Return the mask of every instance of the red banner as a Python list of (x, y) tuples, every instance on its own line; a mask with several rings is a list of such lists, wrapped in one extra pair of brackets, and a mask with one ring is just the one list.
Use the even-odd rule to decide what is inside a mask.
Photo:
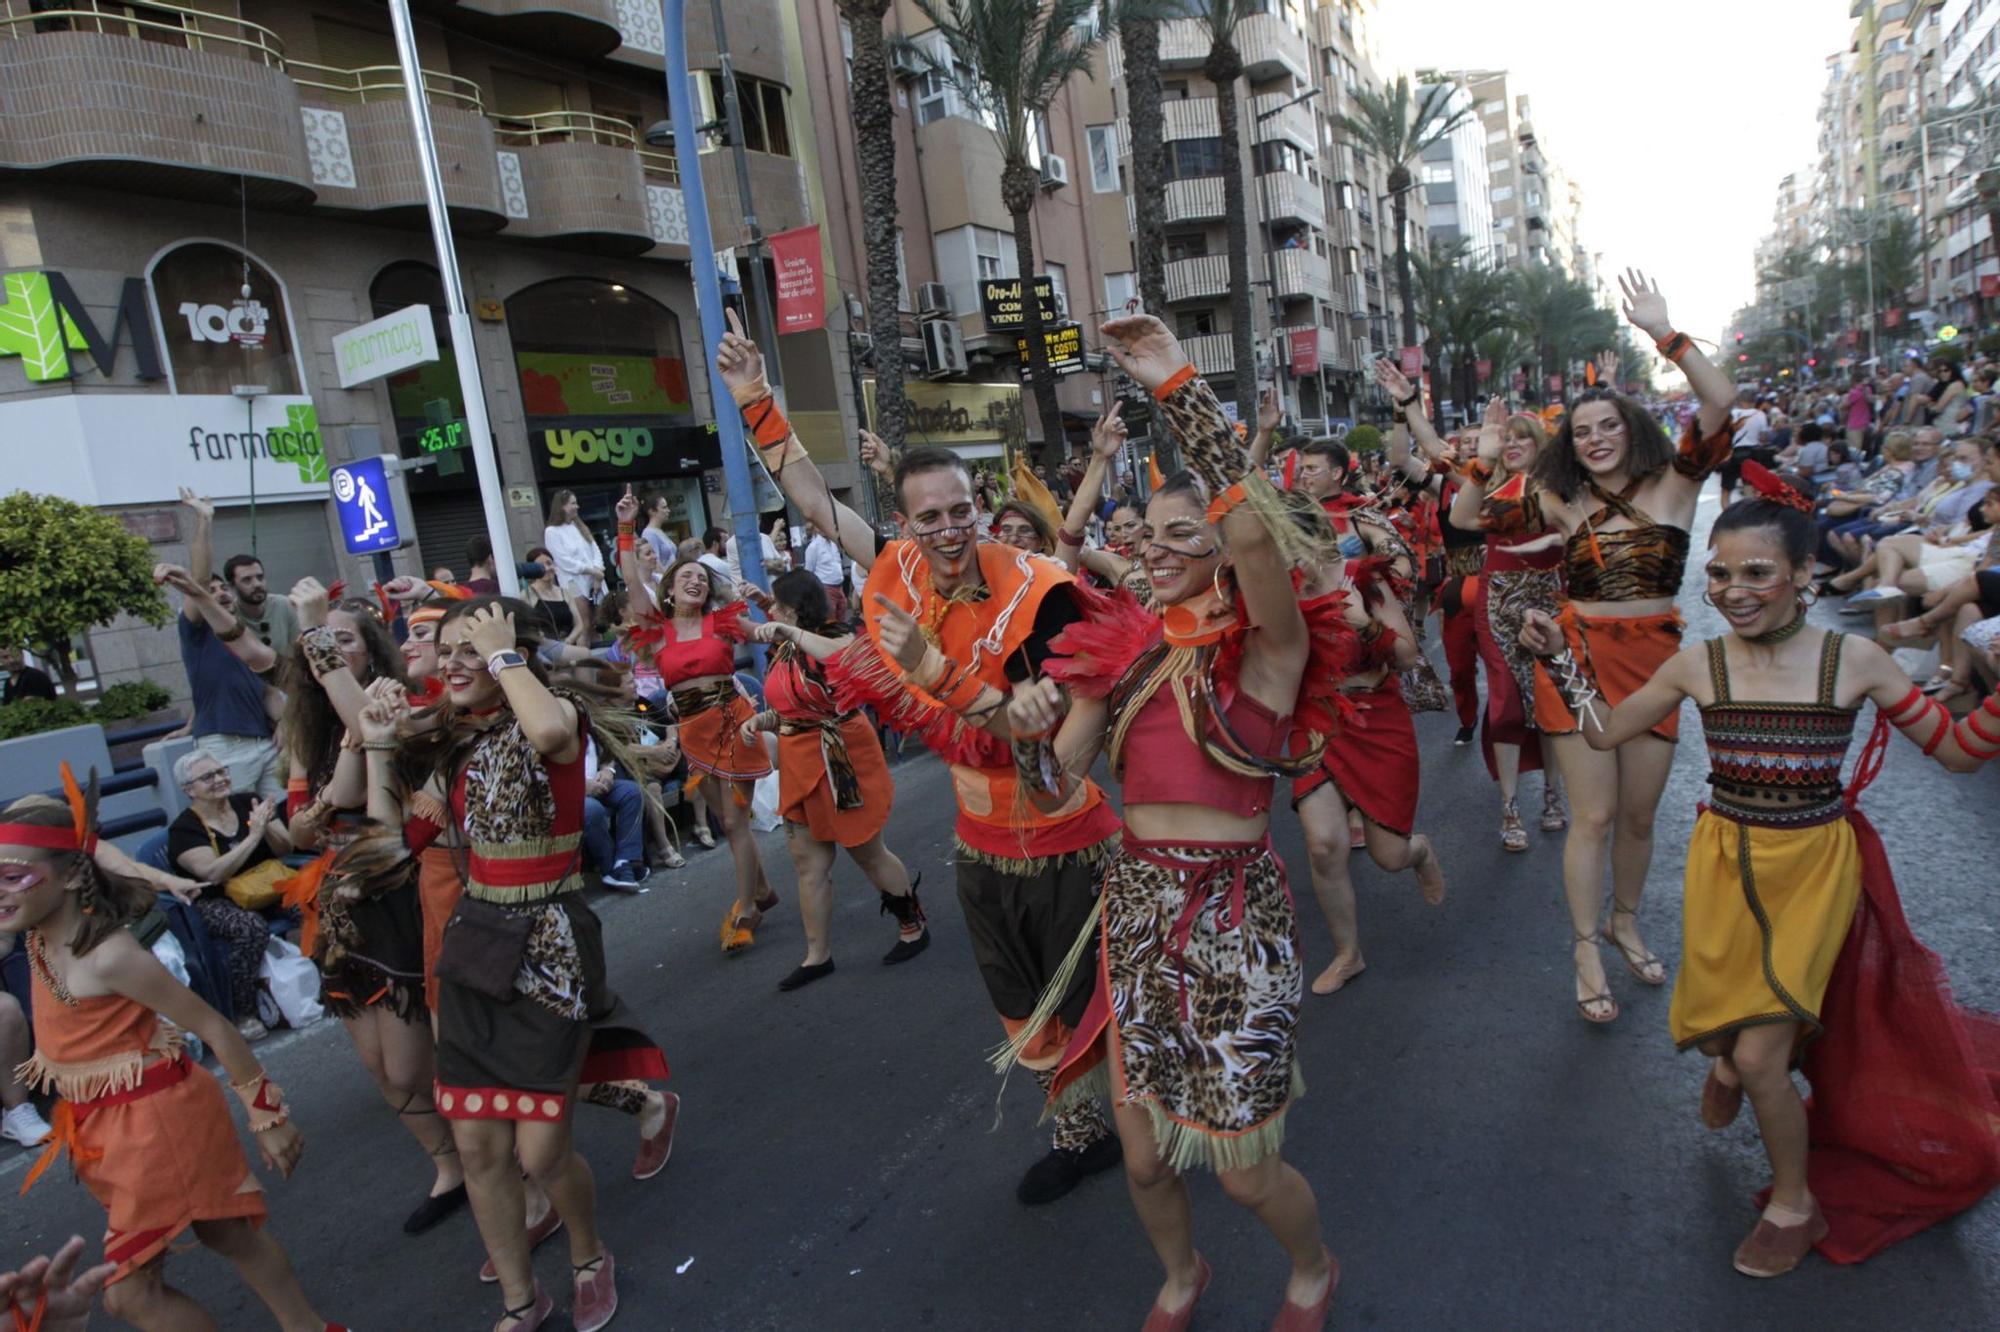
[(2000, 274), (1988, 274), (1980, 276), (1979, 283), (1980, 295), (1984, 298), (1990, 298), (2000, 297)]
[(1478, 382), (1484, 383), (1490, 380), (1493, 370), (1493, 362), (1489, 359), (1479, 359), (1476, 363), (1476, 375)]
[(1423, 371), (1423, 351), (1421, 346), (1405, 346), (1400, 349), (1400, 368), (1404, 376), (1413, 380)]
[(825, 299), (819, 263), (821, 251), (820, 234), (817, 224), (771, 235), (767, 238), (773, 255), (776, 274), (776, 305), (779, 334), (788, 334), (822, 329), (825, 324)]
[(1319, 331), (1317, 327), (1305, 327), (1288, 329), (1289, 370), (1294, 377), (1309, 377), (1317, 374), (1319, 353)]

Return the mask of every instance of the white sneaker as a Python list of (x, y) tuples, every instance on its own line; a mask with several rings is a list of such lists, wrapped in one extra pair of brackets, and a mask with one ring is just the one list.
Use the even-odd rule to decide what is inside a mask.
[(29, 1148), (40, 1145), (54, 1132), (31, 1102), (24, 1102), (0, 1115), (0, 1136)]
[(239, 1033), (246, 1042), (256, 1042), (269, 1036), (269, 1028), (258, 1018), (253, 1016), (241, 1019), (236, 1023)]

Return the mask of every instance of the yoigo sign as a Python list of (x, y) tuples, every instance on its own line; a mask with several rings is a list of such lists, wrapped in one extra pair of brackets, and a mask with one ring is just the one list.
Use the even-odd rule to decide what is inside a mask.
[(557, 471), (597, 464), (623, 468), (654, 454), (653, 432), (643, 427), (616, 427), (618, 428), (548, 429), (541, 432), (547, 465)]

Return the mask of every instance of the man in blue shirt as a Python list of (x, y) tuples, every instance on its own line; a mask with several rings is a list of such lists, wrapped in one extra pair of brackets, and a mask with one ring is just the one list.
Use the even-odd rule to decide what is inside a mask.
[(192, 728), (196, 749), (209, 754), (230, 771), (232, 792), (279, 800), (284, 798), (286, 771), (273, 738), (273, 725), (266, 703), (268, 687), (258, 673), (276, 665), (276, 654), (236, 618), (227, 581), (215, 574), (204, 588), (185, 569), (165, 564), (155, 567), (154, 580), (181, 593), (182, 603), (177, 623), (182, 661), (192, 692)]

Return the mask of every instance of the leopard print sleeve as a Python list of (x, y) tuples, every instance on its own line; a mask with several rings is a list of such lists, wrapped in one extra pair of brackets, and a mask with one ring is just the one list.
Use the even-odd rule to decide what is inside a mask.
[(1249, 455), (1231, 426), (1214, 391), (1199, 375), (1192, 375), (1157, 402), (1190, 468), (1201, 479), (1211, 496), (1219, 495), (1253, 468)]

